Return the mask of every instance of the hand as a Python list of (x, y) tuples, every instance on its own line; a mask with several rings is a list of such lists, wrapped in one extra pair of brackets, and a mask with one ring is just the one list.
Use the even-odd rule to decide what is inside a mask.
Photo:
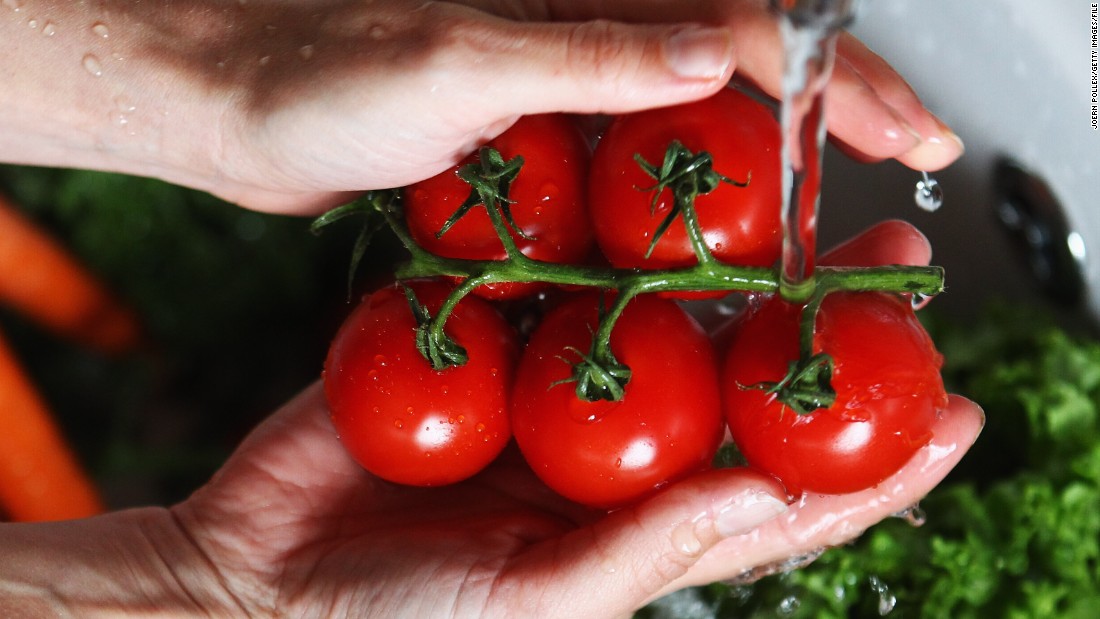
[[(973, 443), (984, 421), (980, 408), (954, 396), (933, 427), (933, 438), (906, 466), (875, 488), (848, 495), (806, 495), (790, 505), (776, 481), (745, 469), (715, 470), (675, 483), (642, 503), (607, 514), (578, 506), (551, 493), (535, 478), (516, 451), (507, 451), (489, 469), (465, 482), (441, 488), (402, 487), (377, 479), (353, 463), (335, 436), (320, 386), (315, 384), (256, 429), (213, 479), (184, 503), (171, 508), (132, 509), (78, 521), (0, 525), (0, 616), (123, 616), (156, 611), (174, 615), (249, 616), (505, 617), (524, 616), (611, 617), (630, 612), (657, 597), (683, 587), (766, 572), (769, 566), (850, 540), (878, 521), (917, 502), (947, 474)], [(822, 260), (848, 264), (927, 263), (930, 253), (926, 239), (908, 224), (886, 221), (832, 252)]]
[[(616, 113), (700, 99), (725, 85), (734, 72), (778, 96), (782, 54), (775, 22), (763, 0), (509, 1), (319, 0), (292, 3), (256, 0), (238, 4), (199, 0), (158, 5), (136, 2), (112, 3), (110, 16), (85, 3), (50, 3), (56, 24), (98, 23), (102, 27), (49, 38), (22, 23), (41, 0), (30, 0), (27, 10), (0, 24), (0, 36), (17, 41), (9, 65), (16, 68), (2, 92), (15, 93), (0, 124), (0, 161), (81, 166), (148, 175), (210, 191), (231, 201), (262, 210), (309, 213), (346, 201), (349, 192), (405, 185), (437, 173), (506, 128), (518, 115), (549, 111)], [(843, 35), (827, 101), (827, 117), (836, 141), (854, 156), (870, 160), (894, 157), (915, 168), (934, 171), (961, 155), (961, 142), (926, 110), (901, 77), (851, 36)]]
[[(874, 489), (843, 496), (808, 495), (788, 506), (776, 482), (744, 469), (715, 470), (678, 483), (642, 504), (607, 514), (577, 506), (550, 493), (533, 476), (516, 453), (508, 453), (486, 471), (465, 483), (434, 489), (399, 487), (370, 476), (347, 457), (333, 434), (320, 388), (314, 385), (257, 430), (210, 484), (171, 512), (215, 574), (206, 580), (221, 586), (250, 613), (264, 615), (278, 611), (295, 616), (359, 614), (370, 616), (554, 616), (609, 617), (626, 613), (663, 594), (685, 586), (729, 578), (854, 538), (869, 526), (919, 500), (958, 462), (981, 428), (983, 417), (976, 405), (955, 396), (934, 429), (934, 439), (906, 467)], [(927, 262), (929, 254), (925, 238), (907, 224), (888, 221), (833, 252), (830, 258), (850, 263)]]

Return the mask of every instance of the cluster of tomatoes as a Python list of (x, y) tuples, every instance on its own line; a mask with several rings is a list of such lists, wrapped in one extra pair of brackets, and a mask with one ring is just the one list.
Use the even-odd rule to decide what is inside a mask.
[[(895, 471), (929, 440), (932, 423), (947, 401), (939, 373), (941, 359), (904, 296), (879, 293), (831, 293), (815, 312), (814, 349), (828, 354), (824, 378), (835, 397), (817, 410), (794, 410), (780, 397), (800, 356), (800, 307), (776, 297), (755, 304), (722, 352), (677, 299), (683, 291), (633, 295), (615, 318), (605, 353), (594, 358), (595, 342), (615, 291), (556, 286), (531, 278), (491, 281), (454, 300), (455, 277), (406, 280), (368, 295), (337, 332), (326, 361), (324, 383), (334, 425), (349, 453), (372, 474), (397, 483), (434, 487), (466, 479), (489, 465), (513, 438), (533, 471), (552, 489), (575, 502), (609, 508), (635, 502), (673, 481), (710, 467), (727, 430), (750, 465), (777, 476), (791, 492), (843, 493), (872, 486)], [(681, 216), (667, 166), (670, 143), (690, 153), (709, 153), (720, 180), (696, 192), (691, 215), (710, 256), (725, 264), (772, 267), (781, 247), (779, 129), (770, 108), (738, 90), (728, 89), (702, 102), (615, 117), (593, 147), (572, 118), (556, 114), (525, 117), (462, 165), (403, 190), (402, 225), (418, 247), (444, 259), (507, 262), (516, 250), (539, 264), (592, 265), (624, 273), (687, 268), (699, 262), (699, 234), (693, 239)], [(552, 290), (541, 296), (539, 324), (522, 336), (499, 310), (500, 303)], [(448, 351), (437, 350), (430, 330), (441, 311)], [(480, 169), (495, 184), (471, 191), (471, 169)], [(606, 397), (584, 397), (577, 381), (592, 383)]]

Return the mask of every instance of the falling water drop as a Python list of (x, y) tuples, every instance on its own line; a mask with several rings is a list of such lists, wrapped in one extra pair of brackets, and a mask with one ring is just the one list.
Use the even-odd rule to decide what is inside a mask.
[(922, 172), (922, 179), (917, 182), (914, 193), (914, 200), (917, 206), (926, 211), (933, 212), (937, 210), (942, 206), (944, 199), (943, 189), (937, 180), (929, 176), (927, 172)]
[(795, 614), (801, 605), (801, 600), (794, 595), (788, 595), (780, 601), (776, 609), (776, 614), (781, 617), (789, 617)]
[(897, 601), (896, 596), (891, 592), (889, 588), (879, 577), (873, 575), (868, 578), (872, 591), (879, 596), (878, 611), (880, 616), (885, 616), (891, 613), (895, 608)]
[(102, 65), (98, 57), (92, 54), (86, 54), (82, 60), (82, 65), (88, 73), (95, 77), (100, 77), (103, 72)]

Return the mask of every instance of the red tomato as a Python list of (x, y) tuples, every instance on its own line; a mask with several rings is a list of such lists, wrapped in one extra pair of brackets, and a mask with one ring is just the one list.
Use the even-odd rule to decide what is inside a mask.
[(655, 210), (651, 213), (652, 192), (638, 189), (651, 187), (656, 183), (634, 160), (636, 153), (655, 166), (661, 166), (668, 145), (676, 139), (692, 152), (708, 151), (713, 157), (713, 170), (740, 183), (750, 178), (747, 188), (721, 183), (713, 192), (696, 197), (695, 208), (707, 247), (722, 262), (750, 266), (772, 266), (780, 255), (782, 237), (780, 217), (781, 191), (780, 154), (780, 129), (771, 110), (739, 91), (727, 88), (707, 99), (698, 102), (652, 110), (617, 117), (595, 147), (589, 186), (589, 203), (599, 247), (615, 267), (658, 269), (693, 265), (697, 262), (682, 219), (677, 217), (657, 243), (650, 258), (645, 257), (655, 233), (673, 205), (671, 190), (663, 190)]
[[(558, 263), (582, 262), (589, 254), (593, 241), (586, 205), (585, 187), (590, 157), (588, 145), (580, 130), (565, 115), (552, 114), (522, 117), (509, 129), (487, 144), (499, 151), (506, 161), (520, 155), (525, 163), (509, 189), (510, 210), (516, 224), (528, 238), (524, 238), (512, 230), (511, 235), (521, 252), (532, 259)], [(484, 206), (476, 206), (440, 237), (435, 236), (470, 194), (471, 186), (456, 175), (460, 166), (479, 161), (476, 153), (450, 170), (411, 186), (406, 193), (405, 207), (408, 226), (415, 241), (430, 252), (444, 257), (480, 260), (501, 260), (505, 258), (505, 250), (491, 223)], [(516, 298), (538, 290), (540, 283), (507, 283), (482, 286), (476, 292), (489, 298)]]
[(853, 492), (874, 486), (899, 469), (931, 438), (931, 428), (939, 411), (948, 405), (939, 370), (943, 361), (906, 299), (878, 293), (833, 293), (826, 298), (817, 317), (814, 352), (827, 352), (834, 360), (832, 384), (837, 396), (832, 406), (801, 416), (777, 400), (776, 395), (742, 387), (781, 380), (787, 371), (789, 362), (798, 358), (798, 308), (776, 299), (764, 305), (740, 327), (729, 348), (723, 372), (724, 405), (732, 437), (750, 465), (778, 477), (793, 495), (806, 491), (834, 494)]
[[(445, 332), (468, 351), (468, 363), (437, 372), (417, 350), (414, 337), (417, 324), (401, 286), (393, 286), (374, 293), (355, 309), (341, 327), (331, 345), (325, 365), (324, 386), (336, 432), (349, 453), (368, 471), (392, 482), (423, 486), (442, 485), (462, 480), (480, 471), (496, 457), (510, 438), (507, 402), (518, 348), (514, 331), (487, 302), (470, 296), (461, 301), (446, 323)], [(408, 282), (422, 306), (435, 313), (451, 288), (439, 282)]]
[(705, 334), (695, 321), (673, 302), (652, 296), (637, 297), (627, 307), (612, 331), (611, 348), (616, 358), (633, 372), (620, 402), (585, 402), (575, 395), (575, 383), (554, 384), (571, 376), (572, 367), (561, 358), (578, 359), (568, 346), (588, 353), (598, 317), (598, 301), (594, 294), (571, 299), (551, 311), (533, 335), (520, 363), (512, 402), (513, 428), (517, 443), (534, 472), (556, 492), (574, 501), (597, 507), (615, 507), (641, 499), (669, 482), (707, 468), (720, 442), (723, 432), (714, 353)]

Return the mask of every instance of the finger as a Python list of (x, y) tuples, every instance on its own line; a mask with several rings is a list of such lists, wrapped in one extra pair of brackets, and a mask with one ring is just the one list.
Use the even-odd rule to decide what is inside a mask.
[(483, 92), (500, 113), (537, 113), (559, 111), (579, 113), (621, 113), (695, 100), (716, 92), (728, 82), (734, 70), (733, 36), (727, 28), (685, 24), (672, 26), (658, 25), (634, 25), (604, 20), (563, 23), (526, 23), (497, 20), (490, 35), (503, 52), (493, 64), (491, 73), (479, 75), (471, 86)]
[(828, 127), (834, 141), (843, 144), (848, 152), (855, 152), (860, 161), (875, 161), (903, 156), (921, 144), (921, 136), (900, 113), (879, 95), (846, 58), (838, 55), (829, 84), (825, 104)]
[(929, 241), (922, 233), (909, 223), (899, 220), (888, 220), (874, 225), (851, 239), (840, 244), (822, 256), (820, 261), (823, 265), (840, 266), (876, 266), (896, 264), (901, 265), (926, 265), (930, 263), (932, 250)]
[(768, 566), (777, 565), (794, 557), (806, 556), (820, 549), (843, 544), (857, 537), (870, 526), (915, 504), (937, 485), (959, 461), (976, 439), (984, 423), (984, 414), (976, 404), (958, 396), (952, 396), (948, 408), (942, 414), (933, 430), (934, 438), (899, 471), (875, 487), (847, 495), (805, 495), (784, 514), (743, 535), (730, 537), (718, 543), (683, 576), (657, 594), (663, 594), (685, 587), (741, 576), (751, 568), (758, 568), (756, 573), (766, 572)]
[[(914, 169), (932, 171), (945, 167), (960, 157), (964, 150), (963, 142), (951, 129), (927, 109), (907, 82), (883, 59), (854, 37), (849, 35), (838, 38), (837, 46), (838, 57), (883, 101), (920, 136), (919, 144), (897, 157), (900, 162)], [(852, 140), (842, 136), (850, 145)]]
[[(725, 538), (742, 535), (786, 510), (785, 493), (775, 480), (745, 469), (727, 469), (708, 472), (678, 483), (642, 504), (615, 512), (591, 526), (574, 531), (544, 551), (569, 567), (560, 571), (551, 591), (541, 582), (539, 594), (528, 597), (557, 601), (558, 605), (546, 610), (550, 616), (590, 617), (622, 615), (634, 610), (671, 582), (684, 576), (708, 550)], [(524, 579), (521, 571), (513, 574), (521, 583)], [(544, 556), (533, 560), (544, 566)]]

